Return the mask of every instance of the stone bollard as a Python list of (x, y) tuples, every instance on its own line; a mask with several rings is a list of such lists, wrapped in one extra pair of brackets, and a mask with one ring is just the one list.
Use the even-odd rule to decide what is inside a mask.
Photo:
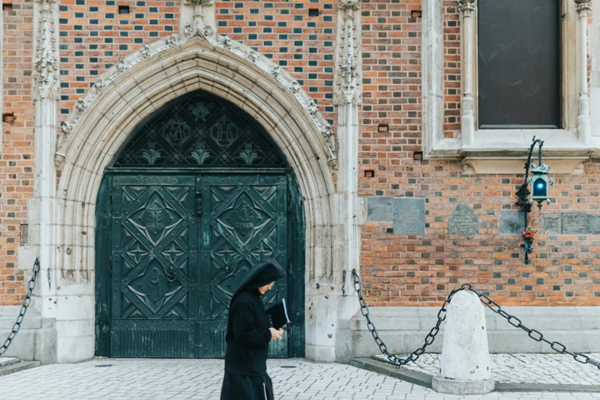
[(484, 308), (476, 294), (468, 290), (464, 290), (456, 293), (452, 298), (448, 308), (443, 343), (439, 376), (433, 377), (432, 386), (436, 392), (462, 395), (485, 394), (494, 390), (495, 384), (491, 377), (491, 373), (486, 324), (484, 313)]

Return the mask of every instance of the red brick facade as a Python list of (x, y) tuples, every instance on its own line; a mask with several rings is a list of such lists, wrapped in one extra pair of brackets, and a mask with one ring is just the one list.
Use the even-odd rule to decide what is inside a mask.
[[(426, 199), (425, 235), (397, 235), (392, 233), (392, 223), (368, 222), (362, 229), (361, 271), (368, 302), (374, 306), (437, 306), (456, 286), (468, 281), (503, 305), (600, 305), (600, 236), (547, 234), (540, 230), (540, 215), (537, 208), (530, 214), (532, 227), (536, 232), (532, 264), (524, 265), (519, 235), (500, 235), (498, 225), (500, 210), (517, 210), (515, 191), (524, 182), (522, 175), (463, 175), (459, 160), (415, 160), (415, 153), (423, 152), (422, 123), (421, 24), (419, 0), (374, 0), (361, 2), (362, 28), (363, 105), (360, 116), (359, 159), (359, 195)], [(13, 112), (17, 121), (3, 124), (3, 149), (0, 159), (0, 305), (17, 305), (24, 295), (24, 273), (17, 268), (21, 226), (28, 223), (27, 200), (33, 193), (33, 149), (34, 105), (32, 100), (33, 2), (17, 0), (4, 9), (3, 69), (4, 113)], [(336, 111), (333, 102), (337, 16), (337, 1), (239, 1), (218, 1), (216, 15), (219, 33), (252, 47), (272, 59), (297, 79), (325, 116), (335, 127)], [(100, 1), (66, 0), (60, 1), (60, 120), (64, 121), (77, 101), (106, 69), (118, 62), (120, 58), (178, 30), (180, 1)], [(443, 35), (444, 51), (444, 137), (455, 138), (460, 130), (460, 24), (456, 1), (444, 1)], [(546, 215), (570, 212), (598, 213), (599, 162), (595, 159), (585, 164), (584, 175), (555, 175), (556, 183), (551, 192), (554, 203), (542, 209)], [(472, 236), (448, 236), (448, 219), (457, 204), (468, 204), (479, 219), (479, 234)]]

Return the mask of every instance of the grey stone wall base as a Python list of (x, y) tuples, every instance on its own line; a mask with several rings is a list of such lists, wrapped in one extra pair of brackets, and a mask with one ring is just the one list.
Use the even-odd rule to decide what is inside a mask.
[(432, 389), (439, 393), (463, 395), (487, 394), (493, 391), (495, 387), (495, 383), (493, 380), (475, 381), (463, 381), (448, 379), (441, 377), (434, 376), (432, 379)]
[[(44, 364), (52, 363), (56, 362), (56, 357), (57, 337), (54, 319), (41, 318), (34, 308), (30, 308), (27, 312), (21, 325), (21, 327), (4, 356), (9, 357), (16, 357), (20, 359), (29, 361), (36, 360)], [(0, 338), (1, 344), (8, 337), (19, 314), (20, 306), (2, 306), (0, 309)]]
[[(600, 341), (596, 339), (600, 334), (600, 307), (502, 307), (509, 313), (519, 318), (525, 326), (542, 332), (547, 340), (562, 342), (571, 352), (593, 353), (600, 352)], [(369, 316), (377, 329), (380, 337), (387, 346), (390, 352), (397, 354), (408, 354), (423, 345), (425, 337), (436, 323), (439, 307), (371, 307)], [(526, 332), (510, 325), (507, 321), (486, 309), (486, 321), (490, 353), (555, 353), (549, 346), (542, 342), (537, 342), (528, 337)], [(359, 312), (351, 319), (352, 341), (354, 357), (368, 357), (381, 353), (366, 326), (365, 318)], [(441, 353), (445, 323), (442, 323), (440, 333), (433, 344), (427, 348), (428, 352)]]

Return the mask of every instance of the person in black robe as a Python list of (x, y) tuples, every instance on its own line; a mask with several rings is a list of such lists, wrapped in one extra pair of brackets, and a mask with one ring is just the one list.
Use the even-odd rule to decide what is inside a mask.
[(273, 286), (274, 282), (285, 275), (283, 268), (274, 260), (265, 260), (254, 267), (240, 284), (234, 293), (230, 302), (226, 341), (225, 370), (220, 400), (274, 400), (274, 393), (271, 380), (267, 373), (266, 361), (268, 354), (268, 348), (270, 340), (278, 340), (282, 338), (283, 330), (270, 327), (268, 317), (261, 300), (261, 296)]

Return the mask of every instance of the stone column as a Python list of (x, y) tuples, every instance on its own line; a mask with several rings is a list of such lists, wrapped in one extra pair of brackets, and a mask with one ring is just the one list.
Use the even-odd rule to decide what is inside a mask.
[(475, 41), (474, 38), (474, 29), (473, 14), (475, 10), (475, 0), (459, 0), (459, 4), (458, 8), (462, 15), (462, 29), (461, 33), (462, 41), (462, 74), (461, 78), (462, 84), (461, 124), (462, 140), (462, 145), (471, 145), (474, 141), (475, 126), (474, 115), (473, 86), (474, 77), (473, 74), (473, 61)]
[(58, 33), (56, 28), (58, 24), (58, 17), (56, 0), (37, 0), (34, 4), (35, 20), (37, 28), (35, 33), (34, 66), (35, 129), (34, 134), (35, 147), (34, 166), (35, 175), (34, 186), (34, 195), (29, 204), (29, 216), (32, 226), (30, 237), (32, 246), (36, 247), (41, 267), (36, 290), (38, 294), (36, 307), (40, 310), (43, 322), (43, 328), (50, 328), (48, 332), (43, 329), (36, 334), (36, 359), (45, 362), (54, 362), (56, 348), (55, 335), (51, 321), (55, 318), (56, 310), (55, 303), (52, 299), (56, 291), (56, 270), (54, 266), (53, 250), (55, 246), (54, 223), (54, 206), (56, 179), (56, 173), (54, 161), (54, 153), (56, 149), (57, 121), (57, 104), (59, 97)]
[[(4, 112), (3, 79), (3, 64), (1, 55), (3, 54), (3, 48), (4, 50), (3, 41), (4, 36), (3, 33), (3, 11), (0, 15), (0, 109)], [(4, 152), (3, 151), (3, 140), (0, 140), (0, 153)]]
[(358, 197), (358, 154), (359, 132), (359, 108), (362, 103), (361, 37), (360, 4), (358, 0), (345, 0), (338, 3), (338, 45), (336, 49), (336, 68), (334, 102), (338, 107), (338, 132), (339, 150), (338, 185), (336, 207), (338, 213), (335, 232), (339, 232), (334, 241), (334, 256), (336, 268), (335, 278), (336, 286), (341, 287), (338, 305), (338, 329), (336, 341), (336, 360), (347, 361), (353, 356), (349, 345), (351, 341), (349, 321), (358, 308), (358, 303), (353, 287), (351, 270), (360, 270), (360, 229), (358, 221), (359, 206)]
[(591, 138), (590, 103), (588, 91), (588, 68), (587, 57), (588, 53), (587, 48), (588, 41), (587, 39), (588, 11), (592, 9), (591, 0), (575, 0), (577, 10), (579, 15), (578, 22), (578, 42), (579, 46), (577, 60), (578, 60), (579, 80), (578, 88), (579, 92), (579, 110), (577, 120), (577, 129), (580, 141), (589, 145)]
[(600, 136), (600, 111), (591, 112), (594, 110), (600, 110), (600, 22), (597, 17), (588, 28), (589, 42), (589, 56), (591, 59), (590, 84), (590, 102), (591, 132), (593, 137), (597, 137)]

